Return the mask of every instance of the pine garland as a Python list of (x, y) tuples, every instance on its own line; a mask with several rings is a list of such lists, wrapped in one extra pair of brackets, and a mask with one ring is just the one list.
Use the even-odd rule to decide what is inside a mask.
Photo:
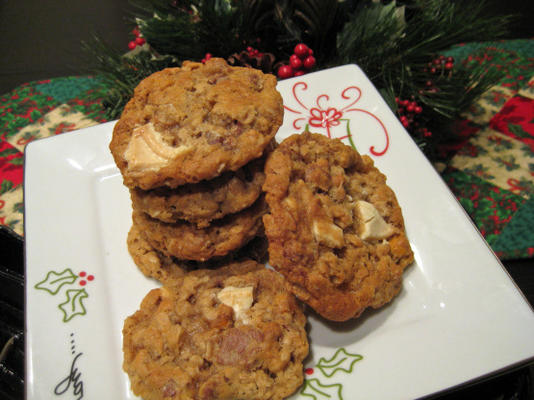
[[(108, 118), (117, 118), (141, 79), (165, 67), (178, 66), (185, 60), (202, 60), (207, 52), (235, 63), (246, 58), (245, 65), (260, 66), (270, 73), (276, 65), (287, 62), (296, 44), (305, 42), (314, 52), (316, 70), (352, 63), (357, 64), (363, 69), (428, 157), (433, 160), (437, 158), (440, 144), (453, 140), (450, 125), (471, 104), (500, 78), (498, 71), (488, 71), (451, 60), (448, 65), (442, 54), (459, 42), (497, 39), (504, 35), (511, 17), (485, 16), (485, 1), (474, 2), (441, 0), (379, 1), (359, 0), (137, 0), (135, 17), (132, 22), (147, 43), (126, 54), (111, 48), (98, 38), (84, 46), (96, 61), (94, 70), (111, 88), (105, 100)], [(243, 51), (253, 46), (263, 54), (261, 62), (253, 64)], [(409, 116), (401, 114), (411, 109)], [(416, 104), (417, 113), (412, 112)]]

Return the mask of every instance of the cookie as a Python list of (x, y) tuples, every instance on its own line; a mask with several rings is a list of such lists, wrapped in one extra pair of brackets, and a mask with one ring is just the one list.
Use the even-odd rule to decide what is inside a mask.
[(263, 218), (265, 230), (269, 243), (269, 259), (272, 266), (285, 276), (296, 296), (309, 305), (324, 317), (331, 320), (342, 321), (358, 317), (367, 307), (378, 308), (389, 302), (401, 289), (403, 270), (413, 262), (413, 254), (406, 235), (402, 213), (394, 192), (387, 185), (385, 176), (375, 167), (370, 157), (361, 155), (355, 150), (338, 140), (330, 139), (322, 135), (307, 132), (289, 137), (271, 154), (266, 164), (266, 180), (263, 187), (270, 210)]
[(260, 157), (273, 138), (282, 122), (283, 116), (282, 97), (276, 89), (277, 79), (272, 75), (263, 73), (257, 69), (229, 66), (223, 59), (213, 58), (205, 63), (184, 62), (181, 68), (170, 68), (154, 73), (140, 82), (114, 128), (109, 148), (122, 175), (124, 184), (131, 188), (137, 187), (146, 190), (162, 186), (176, 187), (188, 183), (193, 183), (214, 178), (225, 171), (235, 171), (254, 159)]
[(292, 394), (303, 382), (303, 361), (309, 351), (305, 328), (305, 317), (295, 298), (285, 287), (283, 277), (252, 260), (214, 270), (202, 270), (191, 272), (173, 284), (150, 291), (143, 300), (139, 310), (125, 320), (123, 331), (123, 368), (130, 378), (132, 392), (146, 400), (169, 399), (245, 399), (256, 400), (283, 399)]
[[(260, 196), (265, 177), (264, 172), (265, 155), (250, 162), (235, 172), (227, 172), (216, 178), (195, 183), (180, 186), (174, 189), (162, 187), (146, 191), (138, 188), (130, 189), (131, 196), (134, 209), (145, 212), (153, 218), (172, 223), (181, 219), (196, 224), (199, 228), (208, 226), (212, 220), (219, 219), (227, 215), (238, 212), (252, 205)], [(274, 148), (274, 141), (268, 148), (269, 152)]]
[(128, 234), (127, 241), (128, 250), (135, 263), (144, 275), (155, 279), (163, 283), (172, 281), (179, 278), (183, 277), (190, 269), (186, 263), (181, 263), (170, 257), (164, 255), (153, 248), (142, 236), (137, 226), (133, 224)]
[(199, 262), (183, 260), (167, 256), (156, 250), (143, 238), (137, 226), (133, 224), (128, 234), (127, 242), (128, 250), (133, 260), (142, 273), (146, 276), (157, 280), (164, 284), (168, 284), (182, 277), (188, 272), (200, 269), (211, 269), (234, 263), (244, 259), (251, 259), (261, 263), (266, 263), (267, 247), (267, 242), (265, 238), (261, 236), (256, 237), (239, 250), (229, 255), (222, 258), (213, 258), (205, 262)]
[(208, 227), (200, 228), (193, 224), (183, 221), (172, 223), (166, 223), (153, 218), (142, 212), (133, 210), (133, 220), (150, 246), (167, 256), (171, 256), (186, 260), (205, 261), (211, 258), (224, 256), (230, 252), (240, 248), (261, 232), (263, 228), (262, 217), (266, 210), (265, 203), (262, 196), (254, 205), (238, 213), (229, 215), (212, 223)]

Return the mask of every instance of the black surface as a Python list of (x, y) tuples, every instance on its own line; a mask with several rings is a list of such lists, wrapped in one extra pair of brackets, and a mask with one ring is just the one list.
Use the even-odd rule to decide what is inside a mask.
[(24, 290), (23, 243), (20, 237), (0, 225), (0, 399), (22, 399), (24, 386)]
[(63, 76), (87, 74), (86, 56), (81, 48), (80, 43), (89, 41), (93, 35), (97, 34), (116, 48), (128, 51), (127, 44), (134, 37), (129, 34), (132, 28), (125, 22), (133, 8), (127, 0), (53, 0), (49, 1), (29, 0), (0, 0), (0, 95), (25, 82)]

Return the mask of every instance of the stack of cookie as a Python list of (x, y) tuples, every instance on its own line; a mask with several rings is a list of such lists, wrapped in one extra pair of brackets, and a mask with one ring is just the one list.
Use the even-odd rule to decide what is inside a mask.
[(262, 217), (266, 209), (261, 190), (264, 179), (264, 166), (266, 154), (274, 147), (274, 136), (282, 122), (283, 113), (282, 98), (276, 90), (276, 78), (258, 70), (228, 66), (223, 59), (210, 59), (206, 64), (185, 62), (181, 68), (169, 68), (151, 75), (139, 84), (114, 129), (110, 149), (123, 177), (123, 182), (130, 190), (133, 207), (133, 224), (128, 237), (128, 248), (135, 262), (144, 274), (163, 281), (182, 276), (188, 269), (206, 266), (213, 259), (219, 260), (240, 251), (248, 243), (262, 233)]

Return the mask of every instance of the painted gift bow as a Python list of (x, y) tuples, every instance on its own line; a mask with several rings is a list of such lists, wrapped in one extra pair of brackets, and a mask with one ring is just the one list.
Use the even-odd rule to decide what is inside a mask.
[[(304, 91), (308, 90), (308, 84), (304, 82), (300, 81), (294, 84), (292, 88), (293, 97), (299, 107), (291, 107), (284, 105), (286, 110), (296, 115), (292, 123), (293, 128), (299, 130), (303, 129), (308, 131), (309, 127), (324, 129), (326, 134), (329, 138), (336, 137), (340, 139), (348, 139), (352, 147), (356, 148), (352, 139), (353, 135), (350, 129), (350, 118), (344, 117), (348, 113), (362, 113), (370, 117), (380, 125), (385, 137), (385, 144), (383, 150), (376, 150), (375, 146), (371, 146), (369, 150), (372, 155), (379, 156), (384, 155), (388, 149), (389, 145), (389, 137), (387, 129), (381, 120), (371, 112), (362, 108), (356, 108), (352, 107), (362, 98), (362, 90), (356, 86), (348, 86), (343, 89), (340, 94), (341, 104), (330, 104), (330, 96), (326, 94), (319, 94), (315, 99), (315, 104), (311, 106), (306, 105), (302, 99), (302, 95)], [(341, 135), (334, 135), (332, 128), (339, 126), (342, 121), (346, 121), (346, 131)]]

